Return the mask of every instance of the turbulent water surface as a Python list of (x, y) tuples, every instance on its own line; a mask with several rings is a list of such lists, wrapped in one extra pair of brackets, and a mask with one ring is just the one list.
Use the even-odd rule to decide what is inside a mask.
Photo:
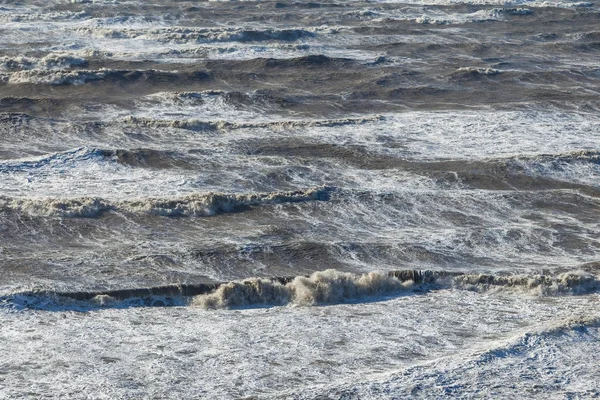
[(210, 1), (6, 0), (0, 4), (0, 398), (376, 398), (600, 398), (600, 369), (594, 356), (600, 352), (600, 7), (599, 1), (477, 0)]

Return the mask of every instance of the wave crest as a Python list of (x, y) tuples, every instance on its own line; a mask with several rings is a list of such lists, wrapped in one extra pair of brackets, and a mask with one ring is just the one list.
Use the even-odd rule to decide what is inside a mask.
[(450, 74), (450, 80), (476, 80), (485, 77), (493, 76), (501, 74), (501, 71), (490, 67), (461, 67), (456, 70)]
[(288, 282), (258, 278), (252, 278), (241, 281), (230, 282), (222, 285), (213, 293), (197, 296), (193, 299), (192, 304), (203, 308), (223, 308), (253, 305), (281, 305), (290, 303), (298, 305), (309, 305), (341, 303), (371, 296), (380, 296), (411, 288), (414, 281), (403, 281), (391, 275), (374, 272), (366, 274), (357, 274), (337, 271), (331, 269), (320, 272), (316, 272), (307, 277), (299, 276)]
[(208, 131), (229, 130), (253, 128), (274, 128), (286, 129), (312, 127), (334, 127), (350, 125), (360, 125), (384, 120), (385, 116), (380, 115), (366, 117), (320, 120), (290, 120), (255, 122), (231, 122), (222, 120), (216, 121), (210, 121), (194, 119), (177, 120), (165, 119), (160, 119), (132, 116), (126, 117), (118, 122), (123, 124), (148, 128), (166, 128), (181, 129), (195, 131)]
[[(600, 291), (600, 280), (597, 275), (582, 270), (551, 274), (509, 275), (467, 274), (453, 271), (409, 270), (399, 270), (384, 272), (352, 273), (330, 270), (315, 272), (308, 276), (261, 278), (250, 278), (238, 281), (172, 285), (152, 287), (93, 291), (61, 292), (46, 290), (23, 292), (0, 296), (0, 304), (8, 304), (15, 307), (51, 310), (103, 308), (184, 306), (189, 305), (207, 309), (242, 307), (291, 305), (306, 306), (347, 303), (376, 300), (405, 293), (424, 292), (434, 290), (466, 290), (480, 292), (501, 292), (539, 296), (583, 295)], [(598, 270), (593, 266), (587, 266), (593, 270)]]
[(562, 273), (556, 276), (540, 275), (525, 275), (503, 276), (480, 274), (465, 274), (453, 278), (452, 285), (454, 288), (463, 289), (481, 292), (484, 291), (514, 289), (528, 292), (529, 294), (546, 296), (570, 294), (573, 295), (586, 294), (600, 289), (600, 281), (597, 276), (581, 271), (575, 271)]
[(289, 42), (312, 38), (322, 33), (327, 34), (336, 33), (335, 29), (329, 28), (285, 29), (276, 29), (272, 28), (262, 29), (216, 28), (173, 27), (148, 29), (102, 27), (80, 27), (73, 29), (78, 33), (104, 38), (133, 39), (143, 39), (156, 41), (164, 43), (200, 43), (204, 44), (211, 43), (238, 42), (268, 42), (272, 41)]
[(0, 57), (0, 69), (11, 71), (41, 69), (53, 69), (77, 67), (84, 67), (88, 65), (87, 59), (66, 54), (51, 53), (39, 59), (27, 57)]
[(154, 79), (162, 81), (202, 80), (211, 78), (206, 72), (201, 71), (182, 72), (178, 73), (171, 71), (151, 70), (117, 70), (105, 68), (101, 68), (97, 70), (92, 70), (80, 69), (76, 70), (62, 69), (55, 69), (47, 70), (39, 69), (21, 70), (7, 74), (0, 75), (0, 80), (10, 84), (30, 84), (51, 85), (55, 86), (64, 85), (81, 85), (95, 81), (126, 82), (144, 81)]
[(163, 216), (209, 216), (241, 210), (247, 207), (273, 204), (312, 201), (327, 201), (333, 188), (324, 186), (309, 189), (285, 192), (277, 192), (238, 194), (218, 193), (192, 194), (181, 198), (167, 199), (153, 198), (124, 201), (111, 201), (99, 198), (55, 199), (16, 199), (0, 197), (0, 210), (10, 210), (37, 216), (71, 217), (90, 218), (100, 217), (106, 211), (117, 211), (138, 214), (147, 214)]
[(512, 276), (477, 274), (467, 274), (450, 271), (429, 271), (407, 270), (391, 271), (387, 273), (372, 272), (364, 274), (342, 272), (330, 269), (307, 276), (273, 279), (253, 278), (221, 284), (214, 292), (198, 295), (191, 301), (192, 305), (208, 309), (251, 306), (280, 305), (292, 304), (306, 306), (313, 305), (347, 303), (365, 299), (398, 294), (416, 288), (423, 290), (437, 290), (444, 289), (467, 290), (479, 292), (513, 291), (539, 296), (582, 295), (600, 290), (600, 279), (595, 275), (581, 271), (568, 272), (555, 275), (516, 275)]

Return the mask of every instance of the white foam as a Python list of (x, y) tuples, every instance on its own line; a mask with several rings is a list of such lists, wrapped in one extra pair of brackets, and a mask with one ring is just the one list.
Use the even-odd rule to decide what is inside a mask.
[[(0, 163), (3, 176), (0, 187), (5, 195), (16, 197), (48, 196), (57, 197), (66, 192), (75, 197), (129, 198), (142, 196), (183, 195), (202, 189), (208, 191), (231, 191), (232, 185), (237, 190), (268, 191), (277, 189), (263, 185), (267, 176), (278, 176), (295, 187), (310, 187), (327, 183), (347, 189), (397, 192), (398, 187), (413, 191), (440, 188), (435, 180), (399, 170), (367, 170), (345, 164), (345, 160), (316, 158), (299, 167), (295, 158), (266, 155), (244, 154), (239, 151), (256, 143), (277, 143), (300, 136), (303, 143), (365, 149), (368, 153), (407, 160), (434, 161), (442, 159), (493, 161), (506, 164), (523, 174), (597, 186), (598, 163), (563, 157), (581, 150), (598, 150), (600, 122), (594, 115), (538, 112), (412, 112), (373, 118), (323, 121), (295, 121), (282, 118), (280, 122), (262, 122), (258, 112), (234, 106), (218, 94), (198, 93), (199, 98), (177, 100), (181, 94), (162, 93), (141, 101), (139, 112), (133, 111), (133, 115), (120, 121), (120, 115), (132, 113), (104, 108), (96, 112), (108, 119), (117, 118), (99, 134), (88, 135), (71, 124), (32, 120), (30, 128), (23, 130), (19, 142), (6, 143), (6, 149), (16, 152), (49, 152), (59, 145), (69, 148), (85, 145), (100, 148), (146, 148), (177, 152), (191, 163), (204, 166), (199, 170), (133, 168), (110, 159), (90, 157), (89, 148), (67, 152), (46, 162), (38, 162), (12, 161)], [(133, 124), (141, 133), (141, 137), (124, 134)], [(202, 129), (186, 129), (182, 121), (193, 122)], [(453, 184), (449, 181), (447, 189), (463, 189), (459, 180)], [(236, 118), (237, 123), (224, 123), (221, 118)], [(144, 111), (144, 105), (153, 105), (151, 111)], [(464, 193), (465, 199), (480, 195)], [(29, 133), (39, 128), (40, 136)], [(204, 120), (211, 129), (203, 130)], [(218, 165), (228, 165), (224, 172)]]
[[(191, 118), (203, 121), (227, 121), (233, 123), (237, 121), (267, 121), (272, 119), (262, 113), (260, 108), (253, 109), (252, 104), (245, 105), (237, 105), (227, 99), (229, 93), (217, 91), (207, 91), (203, 92), (183, 92), (179, 93), (169, 92), (159, 92), (138, 100), (137, 110), (134, 111), (135, 118), (158, 119), (168, 120)], [(240, 94), (247, 97), (249, 104), (252, 100), (252, 94)]]
[(599, 153), (595, 152), (576, 152), (564, 154), (557, 156), (541, 156), (528, 159), (517, 159), (513, 161), (515, 166), (522, 168), (526, 174), (531, 176), (549, 178), (567, 182), (579, 183), (593, 187), (600, 187), (600, 158)]
[(600, 120), (594, 114), (534, 111), (514, 111), (510, 112), (494, 111), (477, 112), (461, 112), (409, 113), (396, 115), (386, 120), (386, 124), (373, 128), (370, 133), (370, 138), (380, 132), (391, 139), (395, 136), (404, 143), (406, 154), (425, 159), (447, 158), (452, 159), (477, 159), (544, 154), (561, 154), (583, 150), (598, 150)]
[(61, 70), (51, 71), (34, 69), (36, 70), (24, 70), (8, 74), (3, 77), (8, 83), (15, 84), (29, 83), (36, 84), (62, 85), (66, 84), (81, 85), (87, 82), (103, 79), (111, 71), (105, 70), (78, 70), (74, 71), (68, 70)]
[(46, 69), (57, 69), (75, 66), (86, 65), (86, 60), (67, 53), (62, 54), (60, 53), (53, 53), (45, 56), (40, 59), (21, 57), (0, 57), (0, 68), (6, 71), (17, 70)]
[(549, 1), (543, 0), (378, 0), (377, 3), (387, 3), (436, 6), (445, 5), (459, 5), (463, 4), (468, 5), (475, 5), (482, 6), (486, 5), (510, 7), (521, 6), (525, 5), (528, 7), (537, 7), (576, 8), (581, 7), (585, 8), (594, 6), (594, 2), (569, 1), (553, 0)]
[[(343, 125), (315, 124), (306, 130), (306, 124), (300, 123), (296, 126), (306, 141), (351, 146), (362, 146), (373, 152), (406, 158), (423, 160), (456, 159), (483, 160), (493, 158), (554, 154), (558, 155), (585, 150), (597, 151), (600, 137), (600, 120), (595, 114), (534, 111), (444, 111), (440, 112), (408, 112), (371, 118), (348, 129)], [(257, 137), (274, 140), (291, 136), (295, 131), (292, 119), (291, 124), (274, 124), (261, 127), (251, 124), (236, 130), (233, 139)], [(178, 109), (185, 116), (203, 117), (202, 107), (197, 114), (187, 111), (185, 105)], [(243, 113), (238, 121), (248, 121)], [(174, 113), (178, 108), (169, 108), (168, 113)], [(225, 114), (229, 112), (227, 108), (220, 106)]]
[[(12, 312), (0, 309), (0, 333), (4, 344), (0, 349), (4, 376), (9, 384), (0, 386), (0, 396), (20, 397), (26, 393), (87, 396), (184, 398), (201, 395), (209, 397), (247, 397), (251, 396), (317, 398), (352, 390), (374, 397), (410, 394), (410, 390), (433, 396), (448, 390), (469, 393), (486, 388), (511, 392), (505, 383), (509, 377), (520, 393), (536, 384), (544, 383), (544, 375), (530, 375), (530, 366), (549, 373), (567, 385), (549, 386), (544, 394), (563, 393), (568, 390), (584, 395), (586, 390), (597, 390), (593, 355), (598, 349), (596, 328), (565, 330), (557, 334), (544, 334), (545, 328), (579, 316), (594, 314), (598, 296), (558, 298), (550, 302), (523, 297), (455, 291), (442, 291), (421, 295), (413, 295), (380, 302), (320, 307), (289, 307), (228, 311), (204, 311), (196, 308), (114, 309), (84, 313), (64, 312)], [(514, 347), (503, 357), (493, 357), (493, 352), (511, 342), (518, 344), (522, 339), (523, 347)]]
[(524, 393), (536, 398), (574, 396), (591, 399), (600, 395), (598, 388), (599, 381), (594, 368), (594, 355), (599, 349), (599, 335), (598, 318), (593, 316), (566, 316), (538, 326), (530, 331), (522, 330), (506, 340), (493, 341), (485, 348), (474, 349), (459, 362), (453, 357), (445, 357), (388, 375), (383, 374), (374, 380), (359, 382), (346, 382), (340, 385), (334, 384), (308, 391), (288, 391), (283, 395), (308, 399), (328, 397), (343, 397), (347, 395), (366, 397), (382, 392), (400, 397), (438, 398), (440, 394), (469, 398), (484, 394), (505, 399), (520, 397)]
[[(108, 198), (124, 198), (145, 195), (175, 195), (190, 192), (190, 184), (191, 176), (175, 171), (158, 171), (146, 169), (139, 169), (135, 170), (104, 158), (99, 154), (86, 148), (82, 148), (64, 153), (59, 153), (49, 158), (44, 157), (19, 161), (4, 162), (0, 164), (3, 177), (0, 189), (5, 196), (38, 198), (43, 197), (60, 197), (67, 193), (71, 196), (78, 197), (85, 197), (97, 195), (104, 196)], [(181, 191), (182, 186), (189, 189)]]

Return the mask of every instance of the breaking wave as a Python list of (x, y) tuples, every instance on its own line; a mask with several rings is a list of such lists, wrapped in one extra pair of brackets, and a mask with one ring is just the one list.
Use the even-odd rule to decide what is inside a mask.
[(592, 150), (586, 150), (560, 154), (545, 154), (476, 160), (466, 162), (454, 160), (440, 161), (418, 161), (389, 158), (383, 165), (390, 167), (399, 167), (420, 173), (427, 173), (440, 182), (453, 182), (457, 180), (464, 184), (469, 186), (491, 190), (523, 189), (530, 190), (575, 189), (583, 190), (587, 194), (596, 196), (598, 188), (598, 176), (600, 176), (600, 152)]
[(505, 20), (507, 16), (532, 15), (533, 11), (526, 8), (495, 8), (488, 10), (480, 10), (472, 13), (461, 15), (447, 15), (443, 17), (423, 15), (413, 20), (421, 24), (442, 25), (486, 22), (501, 21)]
[(385, 273), (372, 272), (365, 274), (358, 274), (327, 270), (322, 272), (316, 272), (307, 277), (297, 277), (287, 282), (256, 278), (222, 284), (212, 293), (196, 296), (191, 304), (205, 308), (223, 308), (256, 305), (281, 305), (285, 304), (306, 305), (331, 304), (356, 301), (366, 298), (396, 294), (414, 288), (414, 285), (427, 285), (423, 289), (433, 289), (454, 288), (481, 292), (485, 291), (514, 290), (523, 291), (531, 294), (548, 296), (569, 294), (576, 295), (589, 293), (600, 289), (600, 281), (597, 276), (582, 272), (568, 272), (557, 276), (529, 275), (504, 276), (463, 274), (449, 271), (424, 271), (408, 270)]
[(282, 305), (290, 303), (298, 305), (310, 305), (340, 303), (356, 300), (367, 297), (379, 296), (394, 293), (412, 288), (415, 278), (404, 280), (391, 275), (374, 272), (366, 274), (357, 274), (341, 272), (334, 270), (326, 270), (321, 272), (316, 272), (307, 277), (301, 276), (287, 282), (266, 279), (254, 278), (222, 284), (213, 293), (196, 296), (190, 304), (204, 308), (223, 308), (262, 305)]
[(509, 171), (518, 171), (532, 177), (537, 177), (543, 179), (551, 179), (563, 182), (568, 182), (574, 185), (578, 184), (587, 185), (592, 188), (598, 188), (597, 178), (600, 174), (600, 152), (596, 151), (577, 151), (577, 152), (555, 155), (539, 155), (532, 157), (525, 157), (515, 158), (507, 161), (506, 165)]
[[(103, 154), (102, 150), (83, 148), (74, 149), (62, 152), (54, 153), (40, 157), (12, 160), (0, 161), (0, 173), (13, 172), (23, 170), (35, 169), (47, 167), (51, 167), (57, 165), (63, 167), (70, 164), (87, 160), (98, 161), (103, 158)], [(26, 120), (27, 116), (21, 117)], [(15, 116), (15, 118), (19, 118), (19, 116)]]
[[(227, 107), (236, 111), (242, 108), (256, 109), (257, 106), (262, 109), (269, 108), (279, 108), (290, 100), (285, 98), (274, 96), (266, 91), (257, 91), (250, 93), (236, 91), (206, 90), (205, 91), (159, 92), (146, 96), (141, 100), (144, 102), (148, 101), (169, 106), (194, 105), (192, 106), (205, 105), (212, 107)], [(220, 104), (215, 104), (215, 100), (221, 102)]]
[(130, 167), (151, 168), (167, 168), (172, 167), (189, 168), (192, 166), (185, 157), (185, 153), (180, 153), (173, 151), (144, 148), (132, 149), (100, 149), (84, 147), (66, 151), (54, 153), (40, 157), (35, 157), (19, 159), (0, 160), (0, 174), (5, 173), (21, 172), (47, 168), (51, 169), (55, 168), (60, 169), (67, 167), (75, 168), (81, 164), (87, 162), (97, 164), (105, 162), (112, 162)]
[(482, 274), (464, 274), (453, 277), (451, 283), (452, 288), (471, 290), (479, 292), (505, 290), (514, 290), (524, 292), (533, 295), (549, 296), (566, 295), (580, 295), (594, 292), (600, 289), (600, 280), (597, 275), (582, 271), (573, 271), (559, 274), (555, 276), (549, 275), (515, 275), (509, 276)]
[(285, 129), (311, 127), (332, 127), (350, 125), (357, 125), (384, 120), (386, 117), (379, 115), (369, 117), (317, 120), (288, 120), (256, 122), (232, 122), (223, 120), (213, 121), (194, 119), (186, 119), (182, 120), (170, 119), (160, 119), (130, 116), (118, 121), (123, 124), (143, 127), (156, 128), (169, 128), (182, 129), (196, 131), (209, 131), (230, 130), (252, 128), (281, 128)]
[(209, 28), (175, 27), (148, 29), (115, 28), (97, 27), (79, 27), (74, 30), (81, 34), (86, 34), (97, 37), (125, 39), (144, 39), (167, 43), (198, 43), (247, 42), (258, 42), (271, 41), (290, 42), (313, 37), (320, 33), (336, 33), (333, 28), (284, 29), (250, 29), (228, 28)]
[(549, 155), (543, 154), (533, 157), (528, 158), (520, 157), (523, 159), (530, 162), (541, 162), (564, 163), (582, 162), (587, 163), (600, 164), (600, 151), (588, 150), (581, 151), (577, 151), (563, 154), (555, 155)]
[(160, 82), (168, 82), (182, 80), (202, 80), (211, 77), (205, 72), (200, 71), (184, 72), (175, 72), (155, 70), (117, 70), (101, 68), (97, 70), (67, 70), (63, 69), (51, 70), (32, 69), (30, 70), (21, 70), (6, 74), (0, 75), (0, 81), (11, 84), (34, 84), (57, 85), (81, 85), (88, 82), (99, 81), (106, 81), (129, 82), (154, 79)]
[(39, 59), (24, 57), (0, 57), (0, 69), (11, 71), (42, 69), (57, 69), (75, 67), (84, 67), (88, 65), (88, 63), (86, 59), (65, 54), (59, 54), (51, 53)]
[(486, 351), (479, 355), (476, 359), (478, 363), (486, 363), (494, 361), (495, 359), (513, 356), (537, 347), (541, 345), (548, 346), (547, 341), (553, 337), (567, 335), (575, 331), (584, 332), (591, 328), (595, 328), (600, 327), (600, 317), (596, 316), (579, 315), (575, 315), (571, 318), (540, 327), (511, 339), (507, 342)]
[(100, 198), (91, 197), (71, 199), (28, 199), (0, 197), (0, 210), (20, 212), (36, 216), (42, 216), (76, 218), (94, 218), (102, 216), (105, 212), (116, 211), (137, 214), (144, 214), (173, 217), (178, 216), (210, 216), (218, 214), (240, 211), (253, 206), (310, 201), (327, 201), (333, 188), (329, 187), (318, 187), (305, 190), (282, 192), (239, 194), (217, 193), (193, 194), (178, 198), (169, 199), (151, 198), (123, 201), (112, 201)]
[(68, 84), (75, 85), (80, 85), (90, 81), (105, 79), (108, 75), (108, 71), (77, 70), (73, 71), (69, 70), (59, 70), (55, 71), (49, 70), (44, 70), (33, 69), (29, 70), (21, 70), (2, 77), (5, 82), (12, 84), (36, 84), (59, 85), (64, 85)]
[(154, 168), (182, 167), (187, 168), (191, 166), (185, 158), (185, 153), (180, 153), (173, 151), (144, 148), (130, 149), (100, 149), (83, 147), (67, 151), (54, 153), (40, 157), (19, 159), (4, 160), (0, 161), (0, 174), (7, 173), (47, 168), (56, 168), (63, 169), (68, 166), (75, 167), (79, 164), (87, 161), (92, 163), (113, 162), (131, 167)]
[(478, 79), (484, 77), (497, 75), (501, 73), (501, 71), (492, 68), (468, 67), (462, 67), (454, 71), (450, 76), (452, 80), (465, 80)]
[(194, 284), (183, 284), (142, 288), (89, 291), (63, 292), (43, 290), (14, 293), (0, 297), (0, 304), (21, 308), (46, 309), (68, 309), (168, 306), (181, 306), (186, 305), (209, 309), (244, 307), (292, 305), (307, 306), (372, 301), (403, 294), (448, 289), (481, 292), (509, 292), (538, 296), (582, 295), (600, 291), (600, 278), (595, 274), (581, 270), (554, 274), (509, 275), (467, 274), (453, 271), (403, 270), (357, 274), (330, 269), (313, 273), (308, 276), (261, 278), (250, 278), (238, 281)]

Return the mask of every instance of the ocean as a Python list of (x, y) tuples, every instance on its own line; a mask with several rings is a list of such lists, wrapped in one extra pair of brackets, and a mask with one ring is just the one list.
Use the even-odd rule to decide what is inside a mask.
[(495, 398), (583, 399), (600, 397), (600, 135), (600, 2), (521, 0), (287, 0), (271, 1), (5, 0), (0, 3), (0, 399), (312, 399)]

